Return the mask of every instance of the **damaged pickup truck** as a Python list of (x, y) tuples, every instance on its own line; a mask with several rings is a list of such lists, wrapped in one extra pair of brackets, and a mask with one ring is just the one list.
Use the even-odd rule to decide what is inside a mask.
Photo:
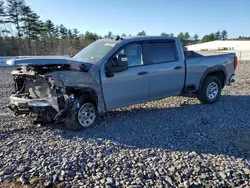
[(100, 115), (112, 109), (177, 95), (196, 95), (201, 102), (209, 104), (216, 102), (220, 96), (222, 87), (233, 82), (235, 77), (235, 72), (238, 62), (237, 58), (234, 53), (208, 56), (193, 52), (183, 52), (182, 45), (179, 39), (174, 37), (148, 37), (137, 37), (101, 39), (91, 44), (71, 58), (64, 57), (52, 58), (24, 58), (10, 59), (6, 63), (11, 66), (17, 67), (12, 73), (15, 83), (15, 90), (10, 97), (10, 102), (9, 107), (16, 115), (33, 113), (37, 114), (41, 121), (63, 121), (68, 128), (74, 130), (84, 129), (97, 123)]

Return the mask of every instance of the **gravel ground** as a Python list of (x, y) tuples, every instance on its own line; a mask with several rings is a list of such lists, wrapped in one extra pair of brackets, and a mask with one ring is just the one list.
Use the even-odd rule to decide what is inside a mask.
[(11, 82), (10, 69), (4, 68), (0, 69), (0, 94), (1, 98), (0, 105), (0, 173), (0, 187), (9, 186), (11, 182), (16, 182), (15, 186), (19, 187), (23, 184), (29, 184), (34, 187), (59, 185), (63, 187), (69, 187), (73, 185), (77, 187), (168, 187), (250, 187), (250, 68), (250, 61), (240, 62), (237, 72), (237, 80), (232, 86), (224, 88), (222, 98), (214, 105), (202, 105), (196, 98), (174, 97), (166, 99), (114, 110), (106, 114), (102, 119), (102, 124), (89, 129), (85, 131), (76, 133), (67, 130), (62, 126), (49, 125), (45, 126), (36, 126), (31, 123), (29, 117), (14, 117), (10, 111), (4, 107), (8, 102), (8, 97), (11, 91)]

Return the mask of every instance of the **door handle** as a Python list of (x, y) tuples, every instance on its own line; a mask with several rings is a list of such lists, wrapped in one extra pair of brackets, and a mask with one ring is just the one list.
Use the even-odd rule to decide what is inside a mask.
[(144, 71), (140, 72), (139, 71), (138, 75), (144, 75), (149, 73), (145, 71)]
[(183, 67), (181, 66), (177, 66), (173, 69), (177, 69), (175, 70), (180, 69)]

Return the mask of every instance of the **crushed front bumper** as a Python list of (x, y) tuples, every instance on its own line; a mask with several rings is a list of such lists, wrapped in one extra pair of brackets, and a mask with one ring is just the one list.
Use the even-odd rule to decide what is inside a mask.
[(10, 96), (10, 102), (8, 106), (10, 109), (16, 113), (16, 115), (29, 113), (32, 108), (42, 108), (51, 107), (57, 112), (59, 112), (59, 108), (57, 102), (57, 97), (52, 97), (36, 99), (32, 99), (22, 98), (16, 94), (14, 94)]

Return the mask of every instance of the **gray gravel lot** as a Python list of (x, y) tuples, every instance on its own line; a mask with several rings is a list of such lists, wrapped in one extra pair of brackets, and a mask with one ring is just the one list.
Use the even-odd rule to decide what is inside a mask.
[(240, 62), (237, 72), (237, 80), (232, 86), (224, 88), (222, 98), (214, 105), (202, 105), (196, 98), (176, 97), (114, 110), (103, 116), (101, 124), (82, 132), (72, 132), (59, 125), (36, 126), (31, 123), (29, 117), (16, 117), (5, 107), (8, 102), (9, 95), (12, 90), (12, 79), (10, 75), (10, 69), (4, 68), (0, 69), (0, 155), (0, 182), (12, 182), (19, 181), (24, 184), (29, 183), (33, 185), (42, 184), (49, 187), (54, 184), (68, 187), (72, 185), (86, 187), (172, 187), (250, 187), (250, 61)]

